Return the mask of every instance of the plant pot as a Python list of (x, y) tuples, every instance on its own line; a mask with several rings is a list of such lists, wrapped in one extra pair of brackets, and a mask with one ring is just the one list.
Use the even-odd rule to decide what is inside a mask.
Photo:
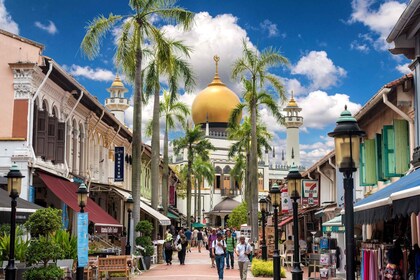
[(142, 270), (146, 270), (150, 269), (151, 263), (151, 257), (149, 256), (144, 256), (143, 258), (145, 266), (144, 268), (143, 265), (143, 264), (140, 260), (140, 269)]
[(26, 271), (30, 269), (29, 267), (20, 267), (22, 268), (17, 268), (17, 279), (24, 279), (23, 276), (23, 275)]

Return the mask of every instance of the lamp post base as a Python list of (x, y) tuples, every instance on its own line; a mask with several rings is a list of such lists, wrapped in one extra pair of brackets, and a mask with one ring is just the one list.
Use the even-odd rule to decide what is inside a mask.
[(131, 255), (131, 246), (130, 245), (126, 245), (125, 250), (125, 255)]
[(292, 276), (292, 280), (302, 280), (303, 278), (303, 272), (300, 267), (294, 267), (291, 271)]
[(5, 269), (5, 280), (14, 280), (16, 279), (17, 269), (14, 264), (14, 259), (12, 265), (10, 260), (9, 263)]
[(79, 280), (83, 280), (84, 278), (84, 267), (77, 267), (76, 274), (76, 279)]
[(262, 244), (261, 246), (262, 260), (267, 261), (268, 257), (267, 252), (267, 248), (266, 244)]
[(280, 280), (281, 278), (280, 258), (280, 257), (277, 251), (273, 255), (273, 279), (276, 280)]

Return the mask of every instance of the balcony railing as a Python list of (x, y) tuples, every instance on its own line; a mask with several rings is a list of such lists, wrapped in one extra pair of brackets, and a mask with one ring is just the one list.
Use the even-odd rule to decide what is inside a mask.
[(221, 196), (224, 196), (233, 197), (241, 194), (241, 191), (238, 189), (220, 189)]

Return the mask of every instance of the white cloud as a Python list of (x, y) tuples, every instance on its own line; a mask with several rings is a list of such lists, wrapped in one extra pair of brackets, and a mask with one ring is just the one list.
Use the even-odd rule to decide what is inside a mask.
[[(305, 94), (309, 91), (300, 83), (300, 81), (296, 79), (283, 78), (282, 76), (282, 80), (286, 90), (286, 93), (289, 94), (293, 91), (295, 97), (296, 96)], [(291, 97), (287, 96), (285, 97), (289, 98)]]
[(219, 66), (219, 75), (224, 83), (239, 95), (240, 93), (240, 87), (237, 81), (230, 81), (231, 67), (235, 60), (242, 55), (242, 40), (245, 39), (247, 43), (253, 48), (245, 30), (236, 23), (238, 19), (234, 16), (229, 14), (224, 14), (213, 17), (206, 12), (200, 12), (195, 15), (195, 21), (191, 30), (185, 31), (177, 26), (169, 25), (164, 26), (163, 29), (168, 36), (183, 41), (185, 45), (192, 47), (193, 51), (189, 60), (196, 78), (196, 90), (203, 90), (212, 81), (215, 71), (215, 65), (212, 57), (217, 54), (220, 58)]
[(59, 32), (55, 25), (50, 19), (48, 24), (42, 24), (41, 22), (37, 21), (35, 22), (35, 26), (42, 30), (43, 30), (52, 35), (53, 35)]
[(410, 63), (406, 63), (402, 65), (398, 65), (396, 66), (396, 70), (403, 74), (408, 74), (412, 72), (409, 67), (408, 67)]
[(383, 3), (375, 10), (372, 7), (375, 1), (373, 0), (352, 0), (352, 7), (353, 10), (350, 18), (349, 23), (359, 22), (368, 27), (377, 37), (373, 44), (376, 50), (387, 50), (390, 45), (386, 42), (386, 38), (406, 7), (406, 3), (401, 3), (397, 1), (387, 1)]
[[(334, 123), (340, 115), (344, 109), (344, 105), (347, 105), (349, 111), (354, 114), (360, 110), (361, 105), (350, 101), (350, 97), (348, 95), (342, 94), (337, 93), (333, 95), (329, 95), (325, 92), (319, 90), (311, 92), (306, 96), (297, 100), (298, 105), (302, 108), (301, 116), (302, 114), (304, 121), (303, 128), (320, 129), (324, 129), (325, 127)], [(314, 104), (319, 104), (315, 107)]]
[(304, 166), (308, 167), (312, 166), (312, 165), (331, 151), (334, 150), (334, 142), (333, 138), (326, 136), (320, 136), (319, 141), (313, 143), (308, 145), (302, 144), (300, 146), (300, 152), (301, 164)]
[[(264, 21), (260, 23), (260, 26), (263, 31), (267, 31), (268, 33), (268, 37), (275, 37), (279, 35), (278, 29), (276, 24), (272, 23), (270, 20), (266, 19)], [(282, 34), (283, 38), (287, 35), (283, 34)]]
[(72, 66), (63, 65), (63, 68), (72, 75), (74, 76), (78, 76), (83, 77), (90, 80), (101, 81), (113, 81), (115, 77), (115, 73), (109, 70), (100, 68), (96, 68), (94, 69), (88, 66), (81, 66), (73, 64)]
[(18, 24), (14, 21), (9, 13), (6, 8), (4, 4), (4, 0), (0, 0), (0, 28), (12, 33), (17, 34), (19, 34), (19, 29)]
[(363, 53), (368, 53), (370, 49), (368, 45), (364, 43), (358, 42), (357, 40), (353, 40), (355, 41), (351, 42), (350, 47), (351, 49), (359, 51)]
[(292, 74), (296, 74), (305, 75), (311, 82), (310, 89), (325, 89), (338, 84), (339, 78), (346, 77), (346, 71), (341, 67), (334, 65), (333, 61), (330, 59), (325, 51), (312, 51), (305, 56), (300, 59), (296, 65), (292, 66)]

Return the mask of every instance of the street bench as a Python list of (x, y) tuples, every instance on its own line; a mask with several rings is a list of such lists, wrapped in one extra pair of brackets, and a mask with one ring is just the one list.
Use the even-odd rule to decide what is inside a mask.
[(98, 258), (98, 278), (102, 279), (103, 275), (102, 272), (108, 273), (111, 272), (121, 272), (125, 273), (126, 280), (127, 279), (129, 279), (130, 268), (129, 263), (129, 259), (131, 259), (127, 256), (108, 256), (110, 257), (102, 258)]

